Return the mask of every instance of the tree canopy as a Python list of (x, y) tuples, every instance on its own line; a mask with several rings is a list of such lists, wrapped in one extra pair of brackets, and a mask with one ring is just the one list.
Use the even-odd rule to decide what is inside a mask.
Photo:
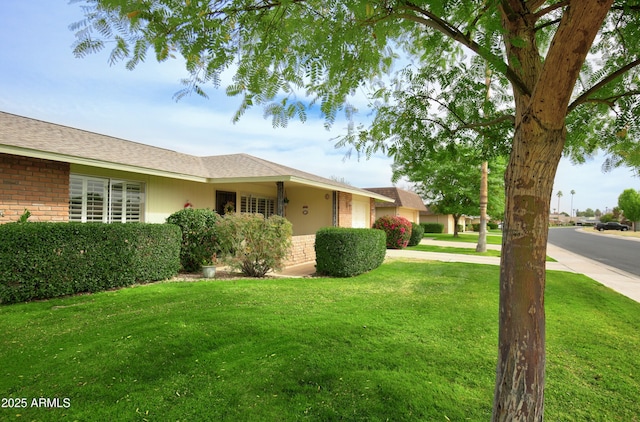
[(618, 199), (618, 206), (622, 211), (625, 217), (630, 221), (634, 223), (634, 229), (636, 226), (636, 222), (640, 221), (640, 192), (634, 189), (625, 189), (620, 195)]
[[(507, 52), (533, 41), (541, 55), (545, 55), (566, 11), (571, 10), (572, 1), (494, 1), (429, 2), (356, 0), (328, 2), (316, 0), (231, 1), (165, 0), (71, 0), (83, 8), (87, 18), (70, 26), (78, 36), (73, 51), (80, 57), (111, 47), (109, 64), (123, 61), (129, 70), (148, 58), (150, 51), (160, 62), (181, 56), (188, 72), (177, 98), (195, 92), (206, 97), (207, 85), (220, 87), (222, 71), (235, 67), (233, 82), (224, 88), (230, 96), (243, 96), (242, 104), (235, 116), (237, 120), (251, 105), (263, 105), (276, 126), (285, 126), (290, 118), (306, 119), (306, 109), (318, 103), (329, 125), (334, 122), (337, 112), (344, 111), (350, 118), (356, 110), (347, 101), (358, 87), (370, 87), (374, 106), (378, 119), (390, 112), (388, 100), (395, 96), (400, 101), (416, 89), (422, 92), (405, 106), (418, 115), (424, 114), (445, 95), (451, 98), (475, 95), (478, 99), (475, 110), (449, 110), (450, 117), (463, 116), (450, 130), (515, 123), (513, 89), (523, 94), (532, 95), (517, 67), (524, 64)], [(636, 2), (616, 1), (601, 28), (597, 42), (589, 52), (595, 59), (584, 62), (568, 109), (566, 154), (579, 163), (600, 147), (610, 152), (609, 167), (624, 164), (638, 165), (638, 83), (636, 68), (640, 62), (637, 29), (640, 19)], [(366, 149), (381, 147), (398, 137), (397, 126), (385, 128), (373, 126), (376, 130), (351, 132), (346, 140)], [(506, 10), (526, 10), (535, 25), (529, 34), (505, 34), (500, 5)], [(493, 96), (489, 104), (484, 104), (482, 81), (476, 68), (489, 65), (493, 74)], [(394, 84), (383, 84), (383, 77), (396, 69)], [(445, 94), (441, 91), (456, 85), (456, 91)], [(422, 122), (428, 126), (441, 124), (434, 120)], [(464, 84), (452, 83), (457, 79), (464, 79)]]

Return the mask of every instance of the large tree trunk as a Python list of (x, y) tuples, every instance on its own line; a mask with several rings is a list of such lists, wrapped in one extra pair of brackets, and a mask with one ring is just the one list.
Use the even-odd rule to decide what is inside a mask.
[[(543, 4), (543, 1), (502, 0), (501, 5), (507, 55), (520, 81), (513, 83), (516, 103), (515, 132), (510, 160), (505, 176), (506, 201), (500, 279), (498, 359), (493, 414), (493, 421), (542, 421), (544, 413), (545, 347), (545, 325), (544, 294), (546, 275), (545, 263), (549, 212), (554, 178), (566, 138), (565, 120), (569, 101), (581, 67), (613, 0), (569, 0), (545, 60), (541, 60), (535, 39), (536, 18), (531, 11)], [(516, 38), (521, 40), (516, 48), (509, 40)]]
[(538, 138), (533, 142), (516, 141), (505, 177), (506, 195), (505, 220), (500, 280), (499, 335), (499, 346), (497, 376), (494, 406), (494, 420), (540, 421), (543, 417), (544, 378), (545, 372), (545, 326), (544, 293), (546, 278), (546, 249), (548, 233), (548, 218), (554, 178), (566, 136), (563, 130), (554, 130), (533, 134), (524, 129), (517, 134), (517, 138)]

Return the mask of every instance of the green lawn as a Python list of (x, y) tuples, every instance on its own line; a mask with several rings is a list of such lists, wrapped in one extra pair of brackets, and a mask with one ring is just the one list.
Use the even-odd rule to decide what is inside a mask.
[[(455, 237), (451, 234), (433, 233), (425, 233), (424, 236), (426, 238), (431, 238), (436, 240), (457, 242), (470, 243), (478, 243), (478, 233), (460, 233), (459, 237)], [(487, 232), (487, 244), (501, 245), (502, 241), (502, 237), (501, 232)]]
[(414, 246), (408, 247), (407, 246), (406, 250), (413, 250), (427, 252), (433, 252), (446, 253), (459, 254), (472, 255), (487, 256), (500, 257), (501, 252), (497, 250), (488, 250), (485, 252), (476, 252), (474, 248), (461, 247), (459, 248), (455, 247), (443, 246), (427, 245), (422, 244)]
[[(426, 252), (449, 253), (453, 254), (472, 255), (486, 256), (499, 257), (501, 256), (501, 252), (497, 250), (488, 250), (484, 252), (476, 252), (474, 248), (460, 247), (460, 248), (445, 246), (441, 246), (420, 244), (415, 246), (407, 247), (406, 250), (412, 250)], [(553, 258), (547, 256), (546, 262), (558, 262)]]
[[(0, 391), (5, 399), (27, 398), (28, 408), (0, 408), (0, 420), (162, 421), (213, 420), (242, 421), (347, 420), (440, 421), (489, 420), (491, 409), (497, 348), (498, 267), (471, 264), (392, 261), (369, 273), (352, 279), (281, 279), (158, 283), (103, 293), (0, 307), (3, 334), (0, 346)], [(640, 347), (640, 305), (580, 275), (549, 271), (547, 286), (547, 355), (546, 419), (552, 421), (634, 421), (640, 413), (637, 353)], [(69, 408), (35, 408), (33, 398), (69, 399)]]

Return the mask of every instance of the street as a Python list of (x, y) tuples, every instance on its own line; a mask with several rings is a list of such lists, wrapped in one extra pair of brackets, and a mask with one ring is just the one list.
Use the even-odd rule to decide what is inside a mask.
[(569, 228), (551, 228), (549, 231), (549, 243), (585, 257), (632, 274), (640, 276), (640, 241), (622, 237), (605, 235), (594, 231), (594, 234), (588, 232), (591, 228), (584, 229), (580, 228), (571, 227)]

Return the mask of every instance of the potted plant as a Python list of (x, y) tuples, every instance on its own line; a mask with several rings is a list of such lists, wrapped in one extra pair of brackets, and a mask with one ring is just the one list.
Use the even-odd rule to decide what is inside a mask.
[(218, 258), (216, 253), (213, 253), (210, 258), (203, 260), (202, 265), (203, 278), (211, 279), (209, 278), (215, 278), (216, 272), (216, 266), (218, 262)]

